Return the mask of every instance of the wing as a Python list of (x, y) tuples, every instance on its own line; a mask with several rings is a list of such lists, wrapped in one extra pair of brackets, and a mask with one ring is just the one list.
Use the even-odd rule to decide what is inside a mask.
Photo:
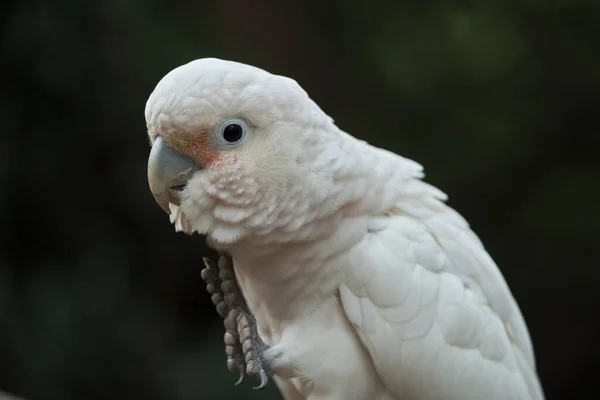
[(535, 370), (534, 356), (528, 331), (520, 311), (500, 271), (463, 218), (439, 200), (406, 200), (384, 218), (378, 218), (368, 239), (352, 250), (347, 272), (340, 288), (340, 295), (345, 312), (371, 356), (383, 383), (398, 399), (433, 400), (497, 399), (542, 400), (543, 394)]

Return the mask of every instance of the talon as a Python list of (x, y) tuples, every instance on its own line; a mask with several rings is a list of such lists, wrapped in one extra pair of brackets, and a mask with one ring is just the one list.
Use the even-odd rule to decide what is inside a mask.
[(261, 368), (259, 372), (260, 380), (260, 385), (256, 387), (253, 387), (253, 389), (257, 390), (261, 390), (265, 388), (269, 382), (269, 380), (268, 376), (264, 370), (262, 369)]
[(244, 376), (243, 368), (240, 368), (238, 369), (239, 373), (239, 378), (234, 384), (234, 386), (237, 386), (243, 382)]
[(213, 261), (207, 257), (203, 257), (202, 260), (206, 268), (209, 269), (216, 270), (216, 267)]
[(256, 321), (251, 313), (246, 308), (241, 308), (237, 318), (237, 329), (238, 339), (241, 344), (243, 354), (246, 365), (246, 374), (259, 377), (260, 381), (260, 385), (253, 389), (260, 390), (267, 386), (269, 382), (270, 370), (270, 366), (268, 361), (264, 359), (264, 351), (270, 348), (261, 339), (257, 331)]
[(243, 363), (239, 358), (239, 356), (235, 357), (228, 357), (227, 362), (227, 367), (229, 371), (234, 372), (238, 372), (239, 376), (238, 380), (234, 383), (234, 386), (237, 386), (242, 383), (245, 374), (244, 373), (244, 368)]

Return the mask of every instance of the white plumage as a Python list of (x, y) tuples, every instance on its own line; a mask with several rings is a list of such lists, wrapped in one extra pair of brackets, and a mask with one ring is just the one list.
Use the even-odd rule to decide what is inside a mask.
[[(211, 246), (228, 251), (234, 259), (237, 278), (264, 341), (272, 345), (269, 355), (280, 355), (273, 364), (278, 384), (287, 399), (402, 400), (542, 400), (530, 337), (522, 315), (500, 271), (463, 218), (444, 203), (446, 195), (422, 181), (422, 168), (417, 163), (356, 139), (336, 127), (295, 81), (243, 64), (214, 59), (201, 59), (177, 68), (163, 78), (147, 101), (146, 118), (151, 141), (162, 140), (171, 148), (187, 156), (201, 167), (188, 181), (182, 193), (169, 192), (171, 218), (179, 231), (205, 233)], [(228, 121), (236, 121), (244, 130), (244, 137), (234, 144), (222, 135)], [(153, 190), (158, 200), (161, 190)]]

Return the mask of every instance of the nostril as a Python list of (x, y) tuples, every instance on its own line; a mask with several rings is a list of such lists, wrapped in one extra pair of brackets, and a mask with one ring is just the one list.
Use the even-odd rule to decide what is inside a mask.
[(170, 187), (170, 190), (179, 191), (183, 191), (185, 189), (186, 185), (187, 184), (181, 184), (183, 185), (178, 185)]

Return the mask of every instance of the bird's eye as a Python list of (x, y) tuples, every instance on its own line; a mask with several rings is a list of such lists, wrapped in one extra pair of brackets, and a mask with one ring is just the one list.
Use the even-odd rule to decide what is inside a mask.
[(247, 131), (247, 126), (244, 121), (237, 119), (233, 119), (225, 122), (219, 127), (218, 134), (220, 141), (224, 144), (229, 146), (238, 144), (243, 140), (246, 135)]
[(238, 124), (233, 123), (226, 126), (223, 131), (223, 137), (227, 142), (232, 143), (238, 142), (242, 137), (243, 135), (243, 128)]

